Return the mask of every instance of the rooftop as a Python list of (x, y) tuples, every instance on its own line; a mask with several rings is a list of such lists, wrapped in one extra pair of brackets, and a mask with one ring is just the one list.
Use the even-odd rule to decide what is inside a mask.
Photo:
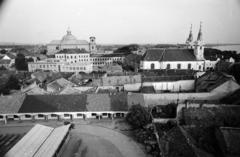
[(90, 52), (88, 52), (84, 49), (64, 49), (56, 53), (59, 54), (77, 54), (88, 53)]
[(172, 48), (168, 48), (170, 49), (151, 49), (147, 50), (144, 56), (144, 61), (196, 61), (196, 57), (195, 57), (192, 49), (173, 48)]
[(50, 127), (38, 124), (36, 124), (18, 143), (7, 152), (5, 156), (8, 157), (15, 157), (19, 156), (24, 157), (31, 157), (35, 156), (37, 157), (39, 156), (50, 157), (54, 156), (55, 153), (68, 131), (69, 131), (70, 125), (66, 125), (55, 128)]
[(196, 88), (197, 92), (209, 92), (216, 88), (217, 87), (221, 85), (225, 82), (229, 80), (233, 80), (235, 81), (234, 77), (230, 75), (224, 74), (226, 73), (214, 72), (207, 72), (197, 79), (196, 84)]

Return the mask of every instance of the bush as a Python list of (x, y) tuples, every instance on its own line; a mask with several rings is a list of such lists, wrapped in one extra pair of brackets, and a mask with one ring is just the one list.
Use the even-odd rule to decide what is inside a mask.
[(147, 109), (142, 106), (138, 104), (139, 105), (133, 105), (130, 109), (126, 117), (126, 121), (135, 129), (143, 128), (145, 126), (150, 123), (151, 123), (152, 119), (150, 114), (147, 110)]

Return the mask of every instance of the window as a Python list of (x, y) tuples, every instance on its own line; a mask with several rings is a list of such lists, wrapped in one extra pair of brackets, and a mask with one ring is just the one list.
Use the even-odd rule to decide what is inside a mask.
[(201, 70), (201, 66), (199, 66), (199, 70)]
[(191, 69), (191, 64), (188, 64), (188, 69)]
[(64, 114), (64, 117), (70, 117), (70, 115), (68, 114)]
[(167, 64), (167, 69), (171, 69), (171, 65), (169, 64)]
[(43, 118), (45, 116), (43, 114), (39, 114), (38, 116), (39, 118)]
[(25, 115), (25, 118), (31, 118), (31, 115)]
[(181, 69), (181, 64), (177, 64), (177, 69)]
[(155, 64), (153, 62), (151, 65), (151, 69), (155, 69)]
[(82, 117), (83, 115), (84, 114), (78, 113), (77, 112), (77, 117)]
[(57, 115), (55, 114), (51, 114), (51, 117), (57, 117)]

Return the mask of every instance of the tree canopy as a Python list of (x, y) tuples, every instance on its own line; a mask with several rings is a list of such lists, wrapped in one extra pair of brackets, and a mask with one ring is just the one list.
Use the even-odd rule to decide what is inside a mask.
[(26, 59), (24, 55), (20, 53), (18, 53), (16, 58), (15, 61), (15, 66), (17, 70), (28, 70), (27, 60)]
[(151, 123), (152, 119), (150, 114), (146, 108), (138, 104), (139, 105), (133, 105), (130, 109), (126, 117), (126, 121), (135, 129), (143, 128), (145, 126), (150, 123)]
[(5, 94), (9, 94), (10, 92), (10, 90), (19, 90), (20, 88), (19, 80), (13, 75), (9, 76), (9, 77), (6, 83), (1, 85), (0, 88), (0, 93)]
[(130, 52), (135, 51), (140, 47), (136, 44), (130, 44), (132, 45), (127, 45), (119, 48), (115, 51), (113, 52), (116, 53), (122, 53), (126, 55), (132, 53)]

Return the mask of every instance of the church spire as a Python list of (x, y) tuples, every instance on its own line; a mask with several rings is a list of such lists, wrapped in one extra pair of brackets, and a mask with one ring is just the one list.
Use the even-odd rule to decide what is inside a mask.
[(192, 25), (191, 23), (189, 35), (186, 41), (186, 44), (189, 45), (187, 46), (191, 48), (193, 44), (193, 38), (192, 29)]
[(192, 25), (191, 23), (189, 36), (188, 39), (188, 41), (191, 42), (193, 41), (192, 29)]
[(203, 41), (202, 34), (202, 22), (200, 22), (200, 26), (198, 35), (197, 40), (198, 41)]

